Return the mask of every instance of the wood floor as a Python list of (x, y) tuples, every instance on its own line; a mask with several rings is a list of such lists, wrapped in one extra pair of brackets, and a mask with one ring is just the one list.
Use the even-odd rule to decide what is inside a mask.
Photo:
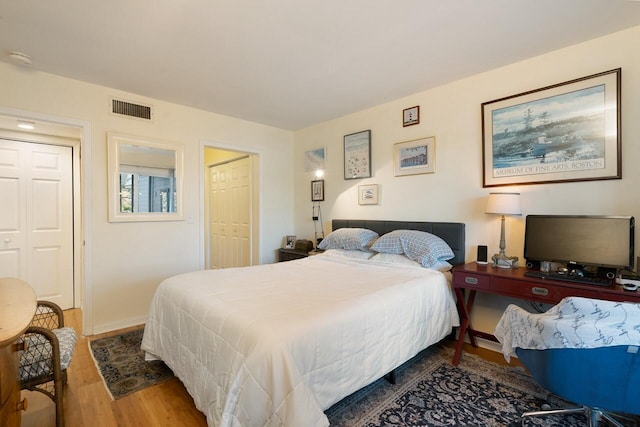
[[(150, 387), (115, 401), (111, 400), (102, 381), (88, 347), (88, 341), (114, 335), (127, 330), (122, 330), (104, 334), (86, 337), (82, 336), (81, 309), (65, 310), (65, 325), (74, 327), (79, 336), (72, 362), (68, 370), (68, 384), (64, 394), (66, 427), (78, 427), (82, 426), (99, 427), (125, 426), (138, 427), (159, 427), (163, 426), (202, 427), (207, 426), (205, 416), (196, 409), (192, 399), (180, 381), (175, 378), (156, 386)], [(22, 414), (22, 427), (55, 427), (55, 410), (52, 401), (39, 393), (22, 391), (22, 397), (27, 397), (29, 404), (28, 410)], [(499, 363), (505, 363), (502, 355), (489, 350), (467, 346), (464, 351), (477, 354), (487, 360)]]
[[(83, 337), (81, 329), (81, 309), (65, 310), (65, 325), (74, 327), (79, 336), (72, 361), (68, 371), (68, 383), (64, 395), (66, 427), (104, 427), (123, 426), (140, 427), (163, 426), (206, 427), (206, 418), (195, 406), (192, 399), (180, 381), (174, 378), (159, 385), (145, 389), (115, 401), (111, 399), (98, 372), (88, 346), (88, 341), (105, 337), (126, 331), (124, 330), (98, 335)], [(22, 391), (22, 397), (27, 397), (29, 402), (28, 410), (22, 416), (22, 427), (55, 427), (55, 408), (52, 401), (40, 393)]]

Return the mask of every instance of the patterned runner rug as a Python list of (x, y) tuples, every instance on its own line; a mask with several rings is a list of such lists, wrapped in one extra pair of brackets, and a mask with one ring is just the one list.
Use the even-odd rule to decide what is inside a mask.
[(113, 399), (118, 399), (145, 388), (165, 381), (174, 377), (172, 371), (161, 361), (145, 362), (144, 353), (140, 348), (143, 334), (143, 328), (110, 337), (89, 341), (89, 347), (104, 382)]

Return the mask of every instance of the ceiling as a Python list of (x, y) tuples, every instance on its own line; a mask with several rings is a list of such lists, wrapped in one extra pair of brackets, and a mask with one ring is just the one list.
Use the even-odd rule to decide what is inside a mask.
[(0, 61), (11, 62), (8, 51), (20, 51), (31, 56), (34, 69), (284, 129), (296, 130), (423, 91), (445, 83), (640, 24), (640, 1), (628, 0), (199, 0), (0, 0)]

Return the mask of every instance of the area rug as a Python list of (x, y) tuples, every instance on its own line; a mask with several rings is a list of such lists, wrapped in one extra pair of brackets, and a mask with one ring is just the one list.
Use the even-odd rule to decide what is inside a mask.
[(174, 377), (172, 371), (161, 361), (152, 361), (148, 362), (144, 360), (144, 353), (140, 348), (144, 329), (138, 329), (110, 337), (89, 341), (89, 348), (108, 391), (113, 399), (118, 399), (150, 386), (158, 384)]
[[(424, 351), (397, 370), (397, 378), (395, 386), (381, 379), (337, 403), (326, 412), (332, 426), (349, 427), (364, 427), (419, 426), (424, 427), (447, 426), (520, 426), (520, 413), (540, 409), (543, 404), (549, 404), (555, 408), (571, 407), (575, 406), (548, 394), (540, 388), (525, 370), (491, 363), (471, 354), (464, 354), (458, 367), (451, 365), (452, 350), (446, 347), (434, 346)], [(543, 418), (529, 418), (526, 426), (586, 426), (586, 417), (578, 414), (574, 416), (554, 416)]]

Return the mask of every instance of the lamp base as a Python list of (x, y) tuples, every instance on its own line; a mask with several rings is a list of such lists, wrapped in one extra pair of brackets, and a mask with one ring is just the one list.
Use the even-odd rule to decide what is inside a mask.
[(518, 268), (518, 262), (517, 264), (519, 258), (516, 256), (509, 256), (502, 254), (495, 254), (492, 256), (493, 266), (495, 267), (508, 269), (511, 268)]

